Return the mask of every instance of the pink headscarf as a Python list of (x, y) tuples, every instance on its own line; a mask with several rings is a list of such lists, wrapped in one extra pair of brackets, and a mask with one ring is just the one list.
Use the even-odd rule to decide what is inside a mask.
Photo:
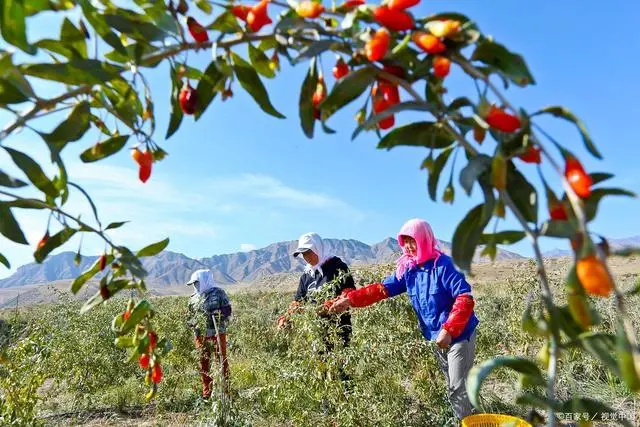
[[(442, 253), (438, 248), (437, 241), (430, 226), (425, 220), (419, 219), (411, 219), (403, 225), (398, 235), (398, 242), (403, 251), (403, 255), (396, 261), (396, 276), (399, 280), (406, 271), (417, 265), (421, 264), (431, 259), (436, 259)], [(413, 256), (408, 255), (404, 247), (403, 236), (409, 236), (416, 240), (417, 248), (417, 254)]]

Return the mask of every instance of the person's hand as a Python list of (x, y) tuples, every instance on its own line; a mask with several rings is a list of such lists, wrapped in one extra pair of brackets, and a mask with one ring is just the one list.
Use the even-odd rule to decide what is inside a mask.
[(284, 316), (280, 316), (277, 321), (277, 328), (278, 330), (282, 330), (288, 327), (289, 323), (288, 319)]
[(340, 313), (346, 311), (349, 307), (350, 309), (351, 305), (350, 301), (347, 296), (339, 296), (339, 297), (335, 299), (333, 303), (329, 309), (330, 312), (336, 313)]
[(450, 345), (452, 340), (452, 336), (451, 335), (445, 328), (441, 329), (436, 339), (436, 344), (439, 348), (444, 349), (448, 348)]

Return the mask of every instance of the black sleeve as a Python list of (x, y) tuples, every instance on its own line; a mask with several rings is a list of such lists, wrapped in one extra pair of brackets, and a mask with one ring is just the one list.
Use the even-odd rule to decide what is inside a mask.
[(306, 278), (306, 274), (302, 274), (300, 278), (299, 285), (295, 295), (295, 301), (303, 301), (306, 299), (307, 295), (307, 284), (305, 278)]

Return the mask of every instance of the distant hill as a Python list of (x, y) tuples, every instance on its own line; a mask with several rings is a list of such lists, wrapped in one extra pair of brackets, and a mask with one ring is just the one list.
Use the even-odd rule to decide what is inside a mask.
[[(286, 241), (272, 244), (264, 248), (250, 251), (219, 255), (200, 259), (193, 259), (183, 254), (165, 251), (156, 256), (143, 259), (143, 264), (148, 273), (147, 283), (153, 286), (165, 286), (184, 283), (194, 270), (202, 268), (210, 268), (219, 284), (231, 284), (241, 282), (248, 282), (277, 273), (300, 272), (304, 267), (303, 263), (291, 256), (298, 241)], [(97, 257), (83, 257), (79, 266), (74, 265), (74, 252), (64, 252), (47, 258), (42, 264), (32, 263), (19, 267), (13, 275), (0, 281), (0, 288), (5, 288), (48, 283), (75, 278), (94, 263)], [(339, 256), (349, 264), (375, 264), (392, 262), (399, 256), (400, 250), (396, 239), (388, 238), (372, 246), (353, 239), (325, 239), (332, 253)], [(497, 260), (521, 259), (520, 254), (498, 249)], [(444, 252), (450, 253), (451, 244), (440, 240), (440, 245)], [(476, 252), (475, 262), (485, 262), (489, 259), (479, 257), (480, 248)]]
[[(609, 245), (611, 250), (618, 250), (623, 248), (632, 247), (640, 247), (640, 235), (624, 238), (616, 239), (612, 239), (608, 240)], [(552, 258), (569, 256), (573, 256), (572, 250), (555, 248), (555, 249), (548, 251), (544, 252), (543, 256), (548, 258)]]

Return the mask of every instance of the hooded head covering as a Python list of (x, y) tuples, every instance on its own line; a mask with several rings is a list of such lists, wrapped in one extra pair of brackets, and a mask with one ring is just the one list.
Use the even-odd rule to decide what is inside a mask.
[[(202, 295), (209, 291), (215, 287), (215, 283), (212, 275), (210, 270), (206, 269), (201, 269), (193, 272), (190, 279), (187, 283), (187, 285), (193, 285), (196, 289), (198, 294)], [(196, 281), (199, 284), (195, 285)]]
[(307, 270), (314, 272), (320, 268), (331, 256), (328, 246), (325, 249), (325, 245), (321, 237), (316, 232), (312, 232), (301, 235), (298, 242), (298, 248), (294, 251), (293, 256), (296, 257), (302, 253), (309, 250), (315, 253), (318, 258), (318, 262), (314, 267), (307, 263)]
[[(435, 259), (442, 253), (438, 248), (437, 241), (430, 226), (425, 220), (419, 219), (411, 219), (404, 224), (398, 234), (398, 242), (402, 249), (403, 255), (396, 261), (396, 276), (399, 280), (406, 271), (415, 266), (423, 263), (431, 259)], [(411, 236), (416, 242), (417, 248), (416, 255), (410, 256), (404, 247), (403, 236)]]

